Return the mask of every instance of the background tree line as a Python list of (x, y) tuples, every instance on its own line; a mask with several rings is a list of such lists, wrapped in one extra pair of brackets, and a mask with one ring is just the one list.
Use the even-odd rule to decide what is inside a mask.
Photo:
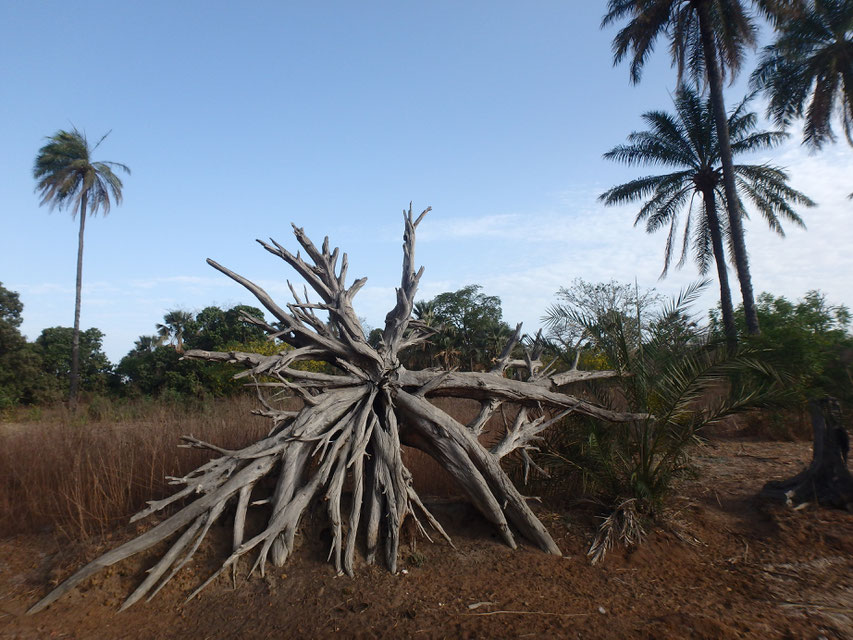
[[(126, 356), (113, 365), (103, 351), (103, 333), (95, 327), (79, 332), (79, 390), (90, 397), (99, 395), (177, 397), (186, 396), (219, 397), (241, 392), (244, 384), (231, 378), (238, 370), (228, 364), (212, 364), (180, 359), (184, 349), (265, 351), (276, 347), (268, 342), (260, 329), (240, 319), (242, 313), (262, 317), (262, 312), (253, 306), (239, 305), (224, 310), (210, 305), (194, 315), (186, 311), (169, 311), (156, 327), (157, 334), (140, 337)], [(33, 342), (28, 342), (19, 329), (23, 319), (23, 307), (18, 294), (0, 285), (0, 408), (21, 404), (48, 404), (67, 399), (71, 382), (73, 327), (47, 327)]]
[[(131, 350), (117, 363), (112, 364), (102, 350), (103, 333), (95, 327), (80, 332), (80, 389), (88, 395), (175, 397), (222, 397), (245, 391), (244, 382), (231, 379), (238, 370), (232, 366), (181, 359), (184, 349), (223, 351), (238, 350), (272, 353), (281, 346), (268, 341), (259, 327), (241, 320), (242, 313), (263, 318), (262, 310), (242, 304), (226, 309), (211, 305), (194, 314), (183, 310), (169, 310), (151, 335), (139, 336)], [(661, 307), (664, 298), (654, 291), (613, 281), (592, 283), (577, 279), (557, 292), (555, 303), (543, 313), (549, 357), (558, 358), (555, 371), (565, 370), (579, 361), (582, 369), (619, 368), (623, 363), (613, 361), (614, 348), (606, 342), (603, 328), (595, 339), (588, 326), (620, 327), (620, 339), (640, 349), (650, 331), (659, 337), (663, 326), (668, 333), (666, 344), (688, 356), (697, 343), (725, 339), (720, 307), (710, 312), (710, 321), (705, 325), (688, 316), (663, 319), (651, 310)], [(828, 394), (853, 402), (853, 337), (850, 332), (851, 314), (845, 306), (832, 304), (820, 291), (810, 291), (798, 302), (763, 292), (755, 305), (764, 331), (750, 342), (750, 348), (789, 376), (795, 404), (803, 406), (808, 398)], [(402, 354), (404, 366), (411, 369), (434, 367), (481, 371), (490, 369), (512, 331), (503, 317), (500, 297), (486, 295), (478, 284), (416, 302), (415, 319), (436, 331), (431, 341)], [(48, 404), (68, 397), (73, 330), (68, 327), (48, 327), (32, 342), (28, 342), (19, 330), (24, 309), (18, 294), (0, 285), (0, 408), (21, 404)], [(733, 314), (740, 331), (746, 333), (745, 313), (741, 304)], [(381, 339), (381, 330), (365, 328), (373, 343)]]

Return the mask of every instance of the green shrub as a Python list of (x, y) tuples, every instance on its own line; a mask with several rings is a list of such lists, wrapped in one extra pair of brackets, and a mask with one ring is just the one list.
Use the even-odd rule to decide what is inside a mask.
[[(792, 302), (783, 297), (777, 297), (765, 292), (758, 297), (756, 308), (761, 328), (760, 336), (744, 336), (752, 348), (765, 351), (768, 357), (780, 371), (784, 371), (790, 379), (792, 407), (804, 409), (809, 399), (830, 395), (839, 398), (845, 404), (853, 403), (853, 336), (850, 332), (851, 315), (846, 306), (830, 304), (823, 293), (814, 289), (806, 294), (801, 301)], [(741, 306), (735, 313), (740, 330), (745, 334), (744, 312)], [(712, 329), (720, 331), (719, 313), (712, 311)]]
[[(636, 540), (643, 530), (642, 519), (657, 515), (676, 475), (686, 469), (688, 446), (698, 441), (703, 429), (735, 413), (777, 402), (785, 392), (780, 379), (751, 346), (734, 351), (709, 339), (708, 332), (701, 329), (687, 312), (706, 284), (693, 285), (665, 306), (652, 312), (647, 324), (639, 306), (631, 316), (619, 309), (606, 309), (596, 315), (563, 309), (581, 328), (590, 348), (601, 354), (611, 366), (623, 374), (611, 388), (599, 392), (599, 401), (611, 408), (648, 416), (621, 424), (604, 424), (588, 418), (571, 418), (546, 441), (544, 463), (557, 477), (569, 475), (592, 497), (601, 502), (609, 514), (591, 550), (595, 560), (606, 551), (613, 539)], [(613, 527), (623, 529), (614, 534)]]

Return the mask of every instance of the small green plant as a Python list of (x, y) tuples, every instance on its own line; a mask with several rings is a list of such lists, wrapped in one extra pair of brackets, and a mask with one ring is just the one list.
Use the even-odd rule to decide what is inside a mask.
[(418, 552), (412, 552), (407, 559), (408, 564), (415, 567), (419, 568), (423, 566), (427, 558), (422, 554)]
[(116, 414), (112, 400), (107, 396), (96, 395), (90, 399), (86, 407), (86, 411), (90, 419), (96, 422), (101, 422), (114, 419)]

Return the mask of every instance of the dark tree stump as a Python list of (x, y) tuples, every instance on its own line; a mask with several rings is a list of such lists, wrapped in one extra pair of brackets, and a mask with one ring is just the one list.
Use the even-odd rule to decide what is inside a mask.
[(813, 459), (809, 467), (794, 477), (784, 481), (772, 481), (767, 483), (762, 490), (761, 495), (773, 499), (780, 499), (793, 506), (813, 501), (825, 506), (844, 508), (853, 512), (853, 477), (848, 468), (848, 459), (850, 440), (842, 422), (839, 402), (834, 398), (827, 398), (811, 401), (809, 405), (814, 431), (814, 442)]

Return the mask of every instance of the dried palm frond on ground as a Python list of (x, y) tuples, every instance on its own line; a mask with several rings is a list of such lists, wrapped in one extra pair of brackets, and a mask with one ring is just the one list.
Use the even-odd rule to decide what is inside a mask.
[(634, 497), (623, 501), (604, 519), (587, 554), (592, 564), (598, 563), (615, 544), (620, 543), (626, 547), (631, 547), (641, 542), (645, 534), (640, 515), (637, 510), (637, 501)]

